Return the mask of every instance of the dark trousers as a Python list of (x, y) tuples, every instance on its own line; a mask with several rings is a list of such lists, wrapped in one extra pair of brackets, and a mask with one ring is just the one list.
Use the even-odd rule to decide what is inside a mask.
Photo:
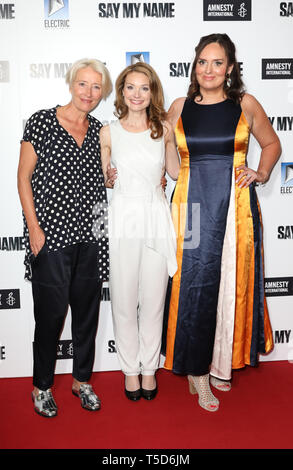
[(34, 357), (33, 383), (38, 389), (45, 390), (50, 388), (53, 384), (58, 342), (69, 305), (71, 306), (72, 321), (73, 361), (73, 377), (82, 382), (88, 381), (91, 376), (95, 352), (95, 339), (98, 322), (102, 283), (98, 278), (97, 260), (98, 250), (96, 243), (80, 243), (49, 253), (45, 243), (38, 256), (32, 260), (32, 288), (34, 305), (35, 329), (33, 353)]

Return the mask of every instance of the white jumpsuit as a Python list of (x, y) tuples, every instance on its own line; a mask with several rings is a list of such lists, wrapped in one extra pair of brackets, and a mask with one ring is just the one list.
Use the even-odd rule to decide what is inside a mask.
[(165, 194), (161, 186), (161, 179), (165, 163), (163, 138), (154, 140), (150, 136), (150, 130), (138, 133), (127, 132), (122, 126), (119, 120), (110, 123), (111, 147), (111, 164), (116, 168), (118, 173), (109, 207), (110, 292), (116, 348), (121, 368), (126, 375), (153, 375), (159, 365), (163, 315), (168, 276), (173, 276), (177, 270), (176, 253), (176, 238), (169, 207)]

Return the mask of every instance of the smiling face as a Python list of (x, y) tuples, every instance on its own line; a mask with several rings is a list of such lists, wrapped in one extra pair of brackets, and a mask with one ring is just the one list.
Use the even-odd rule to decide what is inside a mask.
[(101, 99), (102, 95), (102, 74), (93, 70), (91, 67), (85, 67), (78, 70), (74, 80), (70, 87), (70, 91), (72, 95), (72, 103), (79, 111), (87, 113), (94, 109), (97, 105)]
[(233, 65), (228, 66), (228, 60), (224, 48), (217, 43), (210, 43), (201, 52), (197, 61), (195, 71), (197, 80), (199, 84), (201, 91), (215, 91), (223, 88), (227, 73), (232, 73)]
[(144, 73), (136, 72), (131, 72), (126, 76), (124, 85), (123, 90), (124, 101), (127, 107), (131, 110), (135, 112), (145, 110), (149, 106), (151, 98), (151, 94), (149, 78)]

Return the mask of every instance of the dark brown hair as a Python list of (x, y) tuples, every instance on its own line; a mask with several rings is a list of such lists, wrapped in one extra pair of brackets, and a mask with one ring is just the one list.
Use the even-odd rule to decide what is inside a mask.
[(235, 46), (227, 34), (214, 33), (201, 38), (198, 44), (195, 48), (196, 55), (192, 66), (191, 75), (191, 80), (187, 96), (193, 100), (198, 96), (202, 98), (199, 85), (196, 78), (195, 68), (198, 60), (203, 49), (208, 45), (212, 43), (218, 43), (225, 51), (226, 56), (228, 60), (228, 66), (233, 65), (233, 68), (229, 77), (232, 81), (229, 87), (226, 80), (224, 83), (224, 91), (227, 97), (238, 103), (240, 102), (244, 94), (244, 85), (241, 78), (238, 64), (236, 58), (236, 53)]
[(128, 108), (125, 104), (123, 96), (123, 89), (127, 75), (133, 72), (143, 73), (148, 77), (150, 85), (151, 97), (150, 104), (146, 110), (151, 132), (151, 138), (156, 139), (163, 136), (163, 122), (166, 118), (166, 113), (164, 109), (164, 96), (162, 86), (159, 78), (154, 69), (149, 64), (142, 62), (138, 62), (127, 67), (121, 72), (116, 81), (115, 87), (116, 89), (116, 98), (114, 103), (116, 110), (115, 115), (120, 119), (124, 118), (128, 113)]

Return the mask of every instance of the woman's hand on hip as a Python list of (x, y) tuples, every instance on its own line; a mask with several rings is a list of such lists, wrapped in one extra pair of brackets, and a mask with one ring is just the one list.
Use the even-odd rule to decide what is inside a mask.
[(240, 188), (245, 188), (249, 186), (252, 182), (263, 184), (267, 181), (265, 175), (257, 171), (255, 171), (248, 167), (244, 165), (242, 165), (238, 167), (237, 166), (236, 171), (241, 172), (238, 175), (236, 179), (236, 185), (237, 183)]

